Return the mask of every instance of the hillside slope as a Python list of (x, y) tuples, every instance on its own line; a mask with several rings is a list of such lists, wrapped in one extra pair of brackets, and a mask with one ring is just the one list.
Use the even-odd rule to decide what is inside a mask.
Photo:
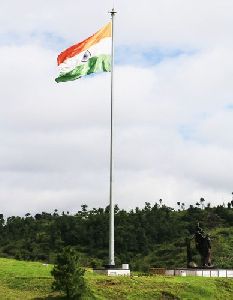
[[(88, 294), (83, 297), (84, 300), (112, 300), (116, 299), (119, 300), (130, 299), (132, 300), (181, 299), (195, 300), (232, 299), (233, 291), (233, 279), (227, 279), (213, 278), (175, 277), (153, 276), (133, 276), (129, 278), (123, 277), (107, 277), (93, 274), (90, 270), (86, 272), (86, 279), (88, 287)], [(11, 299), (62, 299), (60, 294), (52, 292), (51, 287), (52, 278), (50, 274), (52, 266), (43, 264), (38, 262), (27, 262), (0, 258), (0, 300)]]

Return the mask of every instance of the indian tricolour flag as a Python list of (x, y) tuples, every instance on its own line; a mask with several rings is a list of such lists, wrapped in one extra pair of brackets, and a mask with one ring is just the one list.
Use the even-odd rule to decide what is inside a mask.
[(100, 72), (107, 72), (111, 71), (111, 37), (112, 33), (111, 26), (111, 22), (110, 22), (93, 35), (81, 42), (70, 47), (57, 56), (57, 60), (60, 72), (59, 76), (55, 79), (57, 83), (58, 82), (62, 82), (74, 80), (89, 74)]

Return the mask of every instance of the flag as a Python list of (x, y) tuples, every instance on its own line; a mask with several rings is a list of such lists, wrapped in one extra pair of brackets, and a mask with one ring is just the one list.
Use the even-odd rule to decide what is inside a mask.
[(54, 80), (57, 82), (63, 82), (78, 79), (86, 75), (99, 72), (111, 72), (111, 22), (110, 22), (102, 28), (100, 30), (90, 37), (81, 42), (70, 47), (58, 55), (57, 60), (58, 65), (59, 69), (59, 76)]

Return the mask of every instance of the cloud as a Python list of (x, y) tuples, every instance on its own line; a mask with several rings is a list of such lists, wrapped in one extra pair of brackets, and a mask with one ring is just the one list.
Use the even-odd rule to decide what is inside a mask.
[[(233, 4), (228, 0), (223, 0), (220, 2), (217, 0), (206, 0), (204, 4), (201, 0), (192, 1), (170, 0), (166, 0), (139, 2), (128, 0), (127, 4), (122, 0), (116, 1), (116, 8), (118, 12), (116, 18), (116, 31), (117, 43), (130, 46), (135, 45), (139, 46), (144, 45), (169, 47), (196, 48), (207, 48), (217, 44), (227, 46), (232, 44), (232, 35), (231, 30), (233, 21), (231, 17), (231, 13)], [(0, 32), (27, 34), (34, 32), (52, 32), (70, 42), (81, 40), (90, 34), (93, 30), (109, 20), (110, 16), (107, 13), (111, 8), (112, 3), (106, 0), (91, 3), (91, 9), (87, 10), (84, 1), (69, 0), (69, 5), (63, 1), (59, 0), (51, 0), (45, 5), (38, 1), (22, 0), (19, 4), (13, 0), (10, 0), (6, 3), (2, 3), (0, 15)]]
[[(232, 20), (230, 13), (232, 5), (229, 1), (190, 1), (166, 1), (140, 3), (117, 1), (119, 12), (116, 19), (116, 44), (118, 49), (115, 82), (114, 117), (114, 199), (121, 207), (130, 208), (143, 205), (145, 201), (153, 203), (161, 198), (166, 204), (175, 206), (177, 201), (193, 204), (202, 197), (213, 204), (231, 200), (233, 161), (231, 157), (233, 145), (229, 130), (233, 126), (231, 106), (233, 102), (232, 73), (233, 67), (231, 56), (233, 48), (230, 32)], [(0, 14), (0, 34), (3, 38), (0, 47), (1, 64), (0, 117), (1, 144), (0, 149), (0, 196), (3, 212), (8, 215), (57, 209), (76, 212), (84, 202), (93, 207), (108, 205), (109, 173), (110, 75), (106, 73), (63, 84), (55, 84), (57, 51), (78, 40), (82, 40), (108, 20), (106, 12), (109, 8), (109, 1), (101, 1), (93, 5), (93, 10), (83, 11), (83, 1), (70, 1), (68, 5), (61, 1), (50, 1), (44, 7), (40, 2), (23, 0), (20, 4), (10, 1), (2, 6)]]

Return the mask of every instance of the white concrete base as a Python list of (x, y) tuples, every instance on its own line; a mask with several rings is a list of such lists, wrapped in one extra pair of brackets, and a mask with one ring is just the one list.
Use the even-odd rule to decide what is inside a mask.
[(233, 278), (233, 269), (187, 269), (183, 268), (185, 269), (166, 269), (165, 271), (165, 275), (172, 276), (192, 276), (211, 277), (218, 277)]
[(93, 269), (93, 272), (99, 274), (110, 276), (130, 276), (130, 270), (128, 269), (121, 269), (115, 268), (113, 269)]

